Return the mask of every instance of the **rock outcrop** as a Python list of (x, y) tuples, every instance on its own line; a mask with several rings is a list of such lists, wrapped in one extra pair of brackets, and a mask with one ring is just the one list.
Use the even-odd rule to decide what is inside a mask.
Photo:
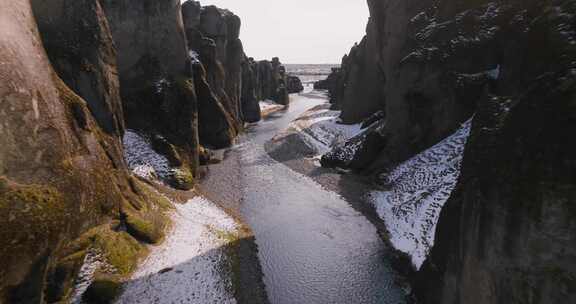
[(290, 75), (288, 76), (287, 77), (287, 89), (289, 94), (298, 93), (302, 92), (304, 89), (303, 85), (299, 77)]
[[(480, 94), (479, 106), (475, 116), (458, 186), (445, 206), (439, 222), (436, 243), (420, 277), (418, 293), (423, 303), (568, 303), (576, 301), (576, 218), (574, 213), (576, 158), (576, 149), (570, 138), (576, 128), (576, 107), (574, 101), (576, 90), (576, 77), (574, 73), (576, 5), (574, 1), (543, 2), (539, 1), (513, 1), (505, 6), (501, 3), (464, 4), (460, 6), (448, 2), (438, 8), (438, 23), (449, 24), (446, 28), (436, 30), (439, 36), (449, 38), (453, 25), (472, 30), (483, 39), (467, 39), (463, 49), (456, 49), (462, 57), (467, 54), (498, 68), (488, 74), (460, 75), (461, 82), (477, 82), (486, 77), (493, 78)], [(440, 56), (446, 49), (441, 48), (432, 56)]]
[(177, 168), (177, 173), (168, 181), (177, 188), (184, 189), (189, 188), (199, 165), (198, 154), (199, 143), (197, 123), (198, 103), (194, 83), (191, 59), (188, 52), (179, 0), (161, 1), (146, 0), (137, 2), (126, 0), (117, 1), (100, 0), (107, 17), (117, 51), (119, 77), (127, 127), (147, 135), (152, 138), (162, 137), (171, 147), (167, 151), (177, 151), (177, 156), (169, 157), (175, 160), (171, 165)]
[(259, 101), (269, 99), (273, 100), (281, 104), (288, 104), (289, 100), (286, 88), (287, 80), (285, 70), (276, 57), (272, 62), (265, 61), (257, 62), (245, 55), (241, 40), (239, 39), (241, 22), (239, 17), (227, 10), (212, 6), (202, 7), (199, 1), (187, 1), (182, 6), (182, 12), (189, 49), (193, 52), (196, 64), (201, 65), (198, 69), (203, 70), (196, 75), (202, 79), (195, 80), (201, 82), (197, 87), (197, 93), (208, 98), (199, 98), (199, 110), (200, 140), (204, 145), (215, 148), (223, 148), (230, 145), (236, 135), (242, 128), (244, 122), (252, 123), (261, 120)]
[(386, 124), (380, 131), (382, 144), (376, 146), (377, 150), (370, 153), (375, 158), (365, 160), (366, 166), (358, 169), (369, 172), (379, 171), (403, 161), (438, 142), (453, 132), (473, 114), (479, 89), (473, 84), (460, 82), (458, 75), (481, 72), (495, 68), (490, 63), (468, 60), (469, 57), (434, 58), (416, 63), (407, 59), (408, 55), (422, 48), (426, 49), (427, 43), (420, 40), (427, 34), (433, 34), (433, 29), (421, 25), (415, 16), (427, 9), (428, 2), (396, 1), (369, 1), (370, 15), (366, 37), (343, 58), (341, 68), (334, 71), (330, 95), (334, 107), (342, 110), (341, 117), (344, 123), (359, 123), (377, 111), (382, 111), (387, 114)]
[[(0, 62), (0, 192), (0, 234), (3, 244), (0, 248), (0, 303), (54, 303), (69, 297), (75, 277), (86, 256), (98, 251), (101, 260), (114, 270), (114, 274), (109, 274), (109, 281), (117, 280), (131, 271), (144, 251), (143, 242), (157, 242), (162, 236), (164, 221), (161, 200), (151, 188), (129, 175), (121, 156), (122, 112), (117, 103), (119, 99), (112, 55), (113, 51), (101, 9), (96, 1), (85, 1), (83, 6), (77, 4), (48, 6), (34, 1), (34, 8), (50, 58), (56, 67), (56, 72), (51, 66), (33, 18), (30, 2), (2, 0), (0, 4)], [(77, 40), (87, 29), (91, 35), (82, 41)], [(62, 36), (54, 29), (59, 25), (71, 27), (63, 29)], [(64, 43), (70, 49), (65, 52), (56, 42)], [(70, 88), (59, 78), (59, 73), (70, 83)], [(85, 95), (89, 102), (81, 98), (80, 94)], [(96, 275), (105, 274), (96, 269)], [(61, 0), (52, 3), (64, 4)], [(49, 18), (53, 13), (56, 19)]]
[(258, 64), (253, 58), (248, 58), (243, 62), (242, 71), (243, 71), (242, 78), (242, 94), (241, 98), (242, 108), (242, 114), (246, 122), (251, 123), (258, 122), (261, 118), (261, 111), (259, 101), (264, 100), (260, 95), (261, 87)]
[[(375, 1), (369, 1), (371, 15), (366, 36), (344, 59), (340, 70), (335, 70), (329, 81), (317, 85), (329, 91), (335, 107), (342, 108), (342, 121), (350, 123), (378, 121), (366, 133), (327, 155), (323, 161), (325, 165), (353, 168), (366, 173), (382, 173), (441, 139), (467, 119), (473, 117), (470, 137), (464, 153), (462, 169), (458, 184), (442, 211), (436, 231), (436, 240), (429, 257), (417, 277), (416, 292), (420, 303), (568, 303), (576, 300), (576, 235), (573, 202), (576, 195), (574, 146), (569, 138), (576, 128), (574, 97), (576, 86), (574, 71), (576, 31), (576, 1), (570, 1), (396, 1)], [(367, 118), (380, 110), (378, 119)], [(352, 96), (361, 102), (355, 103), (347, 96)]]

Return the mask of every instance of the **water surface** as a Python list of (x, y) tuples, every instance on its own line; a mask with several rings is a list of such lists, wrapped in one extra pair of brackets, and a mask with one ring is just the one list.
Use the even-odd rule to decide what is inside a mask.
[(319, 99), (313, 94), (292, 95), (291, 107), (285, 112), (276, 114), (262, 122), (249, 128), (236, 147), (229, 152), (229, 156), (222, 165), (238, 166), (240, 173), (219, 177), (213, 173), (210, 178), (215, 184), (220, 177), (232, 188), (240, 189), (241, 213), (254, 232), (259, 249), (259, 257), (264, 275), (264, 281), (270, 301), (275, 304), (292, 303), (340, 303), (344, 304), (377, 303), (404, 303), (404, 293), (395, 282), (396, 275), (385, 258), (388, 248), (379, 237), (375, 227), (361, 214), (352, 208), (344, 199), (332, 192), (325, 190), (313, 180), (294, 171), (269, 157), (264, 149), (264, 144), (279, 132), (285, 129), (292, 120), (311, 107), (324, 103), (326, 99)]

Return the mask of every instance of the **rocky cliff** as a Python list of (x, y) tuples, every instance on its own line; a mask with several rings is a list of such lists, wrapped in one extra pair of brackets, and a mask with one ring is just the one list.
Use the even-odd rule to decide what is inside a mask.
[[(341, 69), (335, 70), (328, 81), (317, 85), (329, 90), (334, 107), (342, 109), (341, 119), (347, 123), (363, 122), (370, 130), (322, 158), (325, 165), (351, 168), (376, 175), (386, 182), (388, 172), (402, 161), (445, 137), (469, 117), (473, 118), (458, 184), (443, 208), (437, 227), (435, 244), (417, 279), (416, 292), (421, 303), (566, 303), (576, 301), (575, 224), (573, 202), (576, 191), (574, 180), (574, 146), (569, 138), (576, 127), (574, 100), (576, 85), (574, 78), (576, 1), (368, 1), (371, 15), (366, 36), (343, 60)], [(364, 96), (355, 101), (348, 96)]]
[[(189, 19), (179, 0), (152, 1), (106, 0), (67, 1), (63, 0), (0, 1), (0, 210), (0, 303), (52, 303), (82, 297), (83, 289), (74, 288), (74, 282), (93, 279), (84, 297), (99, 304), (119, 291), (118, 283), (127, 278), (147, 251), (145, 244), (160, 242), (163, 236), (171, 203), (141, 177), (157, 178), (176, 189), (186, 190), (193, 187), (198, 174), (202, 145), (221, 148), (231, 145), (244, 123), (260, 120), (258, 100), (275, 97), (285, 78), (278, 60), (268, 71), (260, 71), (260, 64), (245, 57), (239, 38), (240, 19), (230, 12), (214, 8), (202, 8), (193, 1), (187, 2), (200, 12)], [(154, 161), (161, 160), (162, 169), (150, 174), (135, 171), (133, 154), (142, 152)], [(263, 86), (274, 88), (268, 95), (261, 94)], [(82, 268), (86, 261), (92, 261), (95, 267)], [(196, 39), (195, 28), (203, 35)], [(287, 104), (287, 95), (279, 101)], [(244, 113), (259, 114), (250, 118)]]
[(127, 127), (155, 139), (164, 154), (173, 154), (168, 156), (174, 169), (169, 181), (174, 186), (181, 189), (190, 189), (199, 164), (198, 155), (199, 143), (197, 125), (197, 106), (198, 102), (195, 89), (191, 60), (188, 51), (179, 0), (162, 1), (112, 1), (102, 0), (102, 5), (108, 20), (117, 51), (119, 77)]
[[(163, 201), (152, 189), (129, 174), (122, 158), (121, 134), (123, 129), (122, 112), (118, 106), (119, 96), (110, 36), (100, 7), (96, 1), (86, 1), (83, 6), (76, 5), (51, 7), (34, 1), (35, 12), (56, 71), (52, 67), (42, 45), (29, 1), (0, 1), (0, 18), (2, 25), (0, 39), (0, 55), (2, 64), (0, 68), (0, 119), (2, 126), (0, 130), (1, 145), (0, 154), (0, 237), (3, 243), (0, 250), (0, 303), (32, 303), (55, 302), (70, 296), (74, 279), (86, 256), (97, 253), (101, 261), (109, 265), (111, 273), (95, 269), (95, 282), (115, 282), (134, 268), (138, 259), (145, 251), (142, 243), (159, 241), (164, 228)], [(55, 40), (68, 46), (66, 50), (53, 47)], [(54, 29), (60, 23), (65, 29), (60, 36)], [(85, 35), (91, 33), (86, 41), (78, 41)], [(70, 88), (59, 76), (69, 82)], [(57, 17), (48, 19), (46, 14)]]
[[(262, 100), (271, 99), (281, 104), (288, 104), (288, 93), (281, 89), (286, 87), (287, 80), (284, 69), (277, 58), (271, 62), (267, 61), (257, 62), (252, 58), (246, 56), (243, 49), (242, 42), (239, 38), (241, 23), (240, 18), (230, 11), (212, 6), (203, 7), (199, 1), (186, 1), (182, 7), (182, 11), (189, 48), (196, 59), (196, 64), (201, 65), (203, 72), (198, 73), (199, 77), (208, 85), (199, 85), (199, 94), (210, 96), (209, 101), (201, 102), (199, 107), (200, 131), (200, 138), (202, 142), (211, 147), (220, 148), (230, 145), (237, 132), (242, 129), (244, 122), (256, 122), (260, 120), (260, 109), (258, 101)], [(204, 92), (203, 88), (209, 91)]]
[[(420, 276), (418, 293), (423, 303), (570, 303), (576, 301), (576, 220), (574, 212), (576, 159), (575, 148), (570, 139), (576, 128), (576, 105), (574, 101), (576, 82), (573, 65), (576, 54), (574, 47), (576, 16), (576, 1), (511, 1), (507, 3), (485, 3), (457, 6), (447, 2), (430, 12), (439, 16), (436, 22), (448, 24), (440, 33), (448, 34), (456, 24), (475, 29), (479, 36), (459, 55), (474, 54), (478, 61), (485, 61), (497, 68), (497, 73), (480, 95), (468, 145), (466, 149), (459, 183), (443, 210), (437, 231), (437, 241)], [(468, 75), (462, 81), (477, 81), (485, 75)]]

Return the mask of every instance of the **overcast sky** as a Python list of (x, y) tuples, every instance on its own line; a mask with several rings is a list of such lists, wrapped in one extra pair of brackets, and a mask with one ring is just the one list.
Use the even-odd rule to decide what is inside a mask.
[(241, 38), (244, 44), (246, 54), (257, 59), (266, 59), (277, 55), (283, 63), (340, 63), (342, 56), (347, 53), (354, 43), (360, 41), (364, 34), (368, 16), (367, 0), (200, 0), (203, 6), (212, 4), (232, 11), (240, 17), (242, 21)]

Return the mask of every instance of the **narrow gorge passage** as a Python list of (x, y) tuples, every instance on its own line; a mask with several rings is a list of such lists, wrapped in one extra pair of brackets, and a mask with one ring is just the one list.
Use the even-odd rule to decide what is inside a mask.
[(203, 187), (211, 197), (216, 197), (218, 201), (238, 201), (242, 216), (253, 230), (259, 250), (259, 257), (269, 300), (273, 303), (404, 303), (405, 293), (397, 283), (398, 274), (391, 268), (391, 261), (386, 260), (389, 249), (380, 238), (375, 227), (361, 214), (355, 210), (339, 195), (325, 190), (317, 183), (269, 157), (264, 148), (264, 144), (279, 132), (285, 129), (291, 121), (310, 108), (327, 101), (303, 94), (293, 96), (288, 110), (274, 114), (259, 124), (250, 127), (237, 145), (227, 153), (227, 157), (221, 164), (211, 166), (209, 175), (203, 183)]

